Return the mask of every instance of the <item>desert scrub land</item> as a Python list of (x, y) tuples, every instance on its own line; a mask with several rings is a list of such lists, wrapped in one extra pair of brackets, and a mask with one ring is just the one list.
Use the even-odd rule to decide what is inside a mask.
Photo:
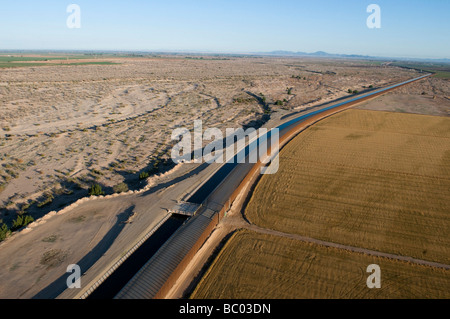
[[(425, 298), (450, 298), (450, 277), (447, 271), (384, 258), (366, 255), (304, 242), (293, 239), (258, 233), (247, 230), (240, 230), (232, 235), (190, 297), (194, 299), (305, 299), (333, 299), (342, 298), (346, 299)], [(369, 274), (365, 270), (369, 264), (378, 264), (381, 269), (381, 289), (367, 289), (366, 280)]]
[(282, 150), (280, 156), (280, 169), (276, 175), (264, 175), (258, 184), (244, 213), (252, 223), (262, 227), (337, 243), (447, 264), (450, 263), (450, 157), (450, 118), (421, 115), (351, 109), (326, 119), (301, 133)]
[[(36, 219), (50, 211), (60, 209), (81, 197), (88, 196), (89, 189), (94, 184), (100, 185), (105, 194), (115, 193), (123, 182), (121, 189), (137, 190), (143, 187), (146, 179), (140, 177), (164, 171), (171, 167), (170, 152), (172, 146), (171, 133), (175, 128), (182, 127), (193, 129), (193, 120), (202, 119), (204, 127), (231, 128), (260, 125), (269, 119), (293, 110), (299, 110), (348, 95), (348, 89), (361, 90), (370, 86), (374, 88), (416, 77), (416, 71), (352, 61), (338, 61), (323, 59), (266, 58), (245, 56), (222, 59), (195, 58), (180, 56), (108, 57), (104, 59), (90, 59), (86, 57), (64, 61), (53, 55), (49, 57), (20, 57), (9, 63), (22, 63), (1, 70), (0, 78), (0, 221), (10, 225), (17, 215), (29, 214)], [(69, 65), (58, 65), (65, 62)]]

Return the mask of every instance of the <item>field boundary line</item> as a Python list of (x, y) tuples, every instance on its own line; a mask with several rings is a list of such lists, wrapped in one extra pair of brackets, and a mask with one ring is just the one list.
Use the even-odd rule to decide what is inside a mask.
[(246, 229), (265, 234), (288, 238), (305, 242), (338, 249), (369, 255), (402, 261), (420, 265), (425, 266), (436, 268), (441, 268), (446, 270), (450, 270), (450, 265), (437, 262), (429, 261), (411, 257), (377, 251), (365, 248), (358, 247), (336, 243), (313, 238), (296, 234), (286, 233), (268, 228), (264, 228), (254, 224), (247, 224)]

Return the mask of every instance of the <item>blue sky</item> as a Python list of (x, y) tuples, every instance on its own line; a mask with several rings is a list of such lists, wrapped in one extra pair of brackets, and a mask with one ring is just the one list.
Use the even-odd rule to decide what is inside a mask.
[[(143, 50), (200, 51), (242, 53), (282, 50), (311, 52), (324, 51), (331, 53), (356, 54), (379, 56), (433, 58), (450, 58), (450, 0), (324, 0), (305, 1), (301, 0), (187, 0), (183, 1), (175, 0), (144, 1), (138, 0), (119, 1), (113, 0), (71, 0), (67, 1), (55, 0), (25, 1), (3, 1), (0, 10), (0, 49), (87, 50)], [(78, 4), (81, 9), (81, 29), (69, 29), (65, 23), (69, 15), (65, 10), (70, 3)], [(381, 7), (381, 29), (369, 29), (365, 23), (369, 15), (366, 11), (367, 6), (373, 3)]]

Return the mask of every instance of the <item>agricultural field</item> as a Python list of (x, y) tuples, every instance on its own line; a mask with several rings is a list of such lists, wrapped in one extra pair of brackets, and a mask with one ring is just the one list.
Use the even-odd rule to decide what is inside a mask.
[[(231, 237), (191, 296), (194, 299), (300, 299), (310, 298), (320, 299), (405, 298), (450, 298), (450, 277), (447, 271), (384, 258), (355, 253), (308, 243), (288, 238), (258, 233), (247, 230), (239, 230)], [(367, 289), (366, 280), (369, 275), (366, 271), (367, 265), (378, 264), (382, 270), (381, 289)]]
[(348, 110), (323, 121), (302, 133), (281, 151), (280, 170), (274, 176), (264, 176), (258, 184), (246, 211), (247, 218), (259, 226), (333, 242), (444, 263), (450, 264), (450, 191), (450, 118), (363, 110)]
[[(442, 266), (450, 264), (450, 139), (450, 118), (424, 115), (355, 109), (350, 109), (323, 120), (304, 131), (284, 147), (280, 153), (280, 168), (276, 174), (262, 176), (243, 212), (249, 223), (228, 221), (239, 229), (227, 242), (214, 260), (190, 297), (200, 298), (450, 298), (450, 272)], [(382, 270), (382, 289), (368, 289), (366, 267), (370, 264), (378, 264)], [(412, 257), (419, 261), (410, 263)]]
[(92, 57), (87, 55), (63, 55), (59, 56), (51, 55), (41, 55), (43, 56), (35, 55), (11, 54), (6, 55), (4, 54), (0, 54), (0, 69), (5, 68), (10, 68), (47, 66), (56, 65), (54, 64), (63, 65), (112, 65), (116, 63), (101, 59), (99, 60), (92, 60)]
[(392, 64), (400, 67), (411, 68), (413, 68), (419, 70), (423, 70), (427, 72), (431, 72), (435, 74), (435, 78), (436, 77), (440, 79), (450, 79), (450, 68), (448, 64), (449, 63), (423, 62), (415, 62), (397, 61)]

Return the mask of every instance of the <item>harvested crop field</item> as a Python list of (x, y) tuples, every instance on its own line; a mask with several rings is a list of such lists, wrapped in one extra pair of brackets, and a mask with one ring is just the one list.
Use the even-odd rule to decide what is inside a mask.
[[(238, 299), (242, 298), (261, 299), (346, 298), (450, 298), (450, 277), (445, 270), (422, 266), (394, 260), (350, 252), (343, 250), (321, 246), (283, 237), (242, 230), (234, 234), (229, 240), (191, 296), (196, 299), (220, 298), (229, 299)], [(381, 271), (381, 289), (367, 289), (366, 280), (369, 275), (366, 271), (369, 264), (379, 264)]]
[[(280, 169), (275, 175), (262, 175), (244, 211), (248, 223), (231, 218), (239, 230), (230, 238), (212, 263), (191, 295), (194, 299), (213, 298), (337, 298), (354, 299), (377, 298), (450, 298), (450, 292), (450, 189), (450, 118), (423, 115), (351, 109), (322, 120), (304, 131), (284, 147), (280, 153)], [(369, 289), (365, 283), (370, 274), (366, 270), (370, 264), (379, 264), (381, 271), (381, 289)]]
[(351, 109), (324, 120), (302, 133), (287, 145), (280, 154), (280, 169), (276, 175), (264, 175), (258, 184), (246, 210), (246, 215), (250, 222), (262, 227), (332, 242), (431, 261), (450, 264), (450, 142), (450, 118)]

